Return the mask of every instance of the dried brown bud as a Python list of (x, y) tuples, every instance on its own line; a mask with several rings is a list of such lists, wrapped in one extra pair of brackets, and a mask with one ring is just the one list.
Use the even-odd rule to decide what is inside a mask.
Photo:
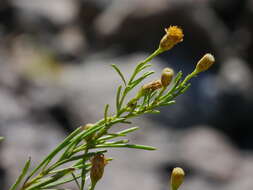
[(197, 64), (194, 72), (197, 73), (199, 73), (207, 70), (214, 64), (215, 60), (214, 56), (212, 54), (208, 53), (206, 54), (199, 60)]
[(143, 84), (142, 90), (147, 91), (145, 90), (149, 90), (153, 91), (161, 88), (162, 86), (161, 80), (159, 79), (157, 80), (155, 80), (151, 82), (144, 85)]
[(171, 82), (174, 74), (174, 71), (170, 68), (167, 68), (163, 69), (161, 77), (161, 82), (163, 87), (167, 87)]
[(177, 167), (173, 169), (171, 176), (171, 182), (170, 180), (172, 190), (177, 190), (183, 182), (185, 174), (183, 169), (179, 167)]
[(107, 162), (103, 154), (99, 154), (97, 155), (96, 155), (92, 158), (91, 163), (90, 177), (92, 184), (96, 184), (102, 177), (104, 172), (104, 168), (107, 163)]
[(170, 49), (175, 45), (178, 43), (183, 41), (184, 34), (183, 33), (182, 29), (176, 26), (170, 26), (170, 27), (165, 29), (166, 34), (163, 37), (160, 42), (160, 43), (159, 47), (164, 51), (166, 51)]

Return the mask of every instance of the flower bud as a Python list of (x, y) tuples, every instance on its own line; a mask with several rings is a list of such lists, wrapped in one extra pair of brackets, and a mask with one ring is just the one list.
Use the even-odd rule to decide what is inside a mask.
[(173, 169), (171, 176), (171, 182), (170, 180), (172, 190), (177, 190), (183, 182), (185, 174), (183, 169), (178, 167), (177, 167)]
[(144, 91), (144, 92), (149, 90), (153, 91), (161, 88), (162, 86), (161, 80), (159, 79), (157, 80), (151, 81), (151, 82), (144, 85), (143, 84), (142, 91)]
[(162, 86), (166, 88), (171, 82), (174, 74), (174, 71), (170, 68), (167, 68), (163, 69), (161, 77), (161, 80)]
[(89, 123), (83, 126), (82, 127), (83, 130), (87, 130), (95, 125), (91, 123)]
[(196, 74), (207, 70), (214, 64), (215, 60), (214, 56), (212, 54), (208, 53), (204, 55), (198, 62), (194, 71)]
[(93, 185), (97, 183), (102, 177), (104, 172), (104, 168), (107, 163), (107, 162), (103, 154), (98, 154), (94, 156), (91, 161), (91, 166), (92, 164), (90, 172), (90, 178)]
[[(94, 126), (94, 124), (90, 123), (87, 124), (83, 126), (82, 125), (82, 130), (87, 130)], [(90, 141), (92, 139), (93, 135), (93, 134), (86, 136), (85, 139), (86, 141)]]
[(159, 48), (163, 50), (164, 51), (166, 51), (172, 48), (172, 47), (178, 43), (183, 41), (184, 34), (183, 33), (182, 29), (176, 26), (170, 26), (170, 27), (165, 29), (166, 34), (163, 37), (160, 42)]

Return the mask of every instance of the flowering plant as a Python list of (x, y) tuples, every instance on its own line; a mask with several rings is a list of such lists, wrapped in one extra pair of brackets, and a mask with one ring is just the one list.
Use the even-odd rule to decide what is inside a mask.
[[(108, 104), (105, 106), (103, 118), (95, 123), (85, 125), (78, 128), (69, 135), (29, 173), (31, 159), (29, 158), (16, 182), (11, 186), (9, 190), (54, 190), (59, 189), (59, 186), (70, 182), (75, 182), (79, 190), (84, 190), (86, 187), (90, 190), (94, 189), (98, 181), (102, 178), (106, 164), (112, 160), (111, 158), (106, 158), (104, 154), (106, 153), (108, 148), (130, 148), (148, 150), (155, 150), (155, 147), (133, 144), (129, 144), (128, 140), (111, 140), (124, 136), (138, 129), (138, 127), (133, 127), (114, 133), (110, 133), (110, 128), (116, 124), (121, 123), (131, 124), (130, 119), (146, 113), (159, 113), (159, 108), (163, 106), (168, 106), (174, 104), (176, 97), (186, 92), (190, 85), (189, 80), (193, 77), (209, 68), (215, 62), (214, 57), (210, 54), (206, 54), (200, 59), (192, 73), (183, 78), (183, 74), (180, 70), (174, 77), (174, 71), (169, 68), (165, 68), (161, 73), (161, 77), (142, 86), (138, 87), (140, 83), (154, 73), (153, 71), (145, 71), (153, 65), (148, 62), (158, 55), (172, 48), (178, 43), (183, 41), (183, 30), (176, 26), (171, 26), (164, 30), (167, 32), (161, 40), (158, 48), (147, 58), (136, 65), (130, 78), (127, 80), (117, 65), (112, 65), (113, 69), (117, 72), (122, 80), (122, 84), (117, 88), (116, 99), (116, 113), (109, 113), (110, 107)], [(184, 171), (180, 168), (175, 168), (172, 173), (171, 180), (171, 184), (172, 190), (177, 190), (183, 181)], [(138, 92), (129, 100), (126, 99), (128, 94), (135, 88), (139, 88)]]

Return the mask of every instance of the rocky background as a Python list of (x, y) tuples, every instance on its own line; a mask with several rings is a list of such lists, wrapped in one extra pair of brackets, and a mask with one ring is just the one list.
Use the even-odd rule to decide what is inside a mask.
[[(5, 140), (0, 145), (0, 189), (7, 189), (19, 173), (26, 159), (31, 156), (34, 165), (72, 130), (76, 127), (89, 122), (94, 122), (102, 117), (103, 108), (106, 103), (114, 104), (115, 92), (119, 79), (109, 66), (114, 63), (119, 65), (125, 73), (129, 74), (136, 63), (141, 60), (155, 49), (164, 33), (164, 28), (170, 25), (180, 25), (184, 30), (185, 35), (184, 42), (178, 45), (171, 51), (160, 56), (153, 61), (158, 76), (163, 67), (171, 67), (176, 71), (183, 70), (185, 74), (191, 72), (197, 60), (207, 51), (215, 55), (217, 64), (209, 71), (192, 80), (192, 88), (183, 96), (178, 98), (177, 104), (163, 109), (161, 115), (140, 117), (135, 123), (142, 129), (129, 137), (132, 142), (156, 146), (159, 149), (155, 152), (125, 150), (112, 150), (108, 154), (116, 159), (107, 166), (103, 180), (97, 185), (97, 190), (126, 190), (130, 189), (163, 190), (168, 189), (168, 175), (173, 167), (178, 166), (185, 168), (187, 175), (183, 190), (236, 190), (240, 189), (248, 190), (253, 188), (253, 130), (252, 126), (253, 120), (253, 74), (253, 0), (102, 0), (1, 0), (0, 5), (0, 136), (4, 136)], [(76, 190), (74, 186), (69, 185), (70, 190)]]

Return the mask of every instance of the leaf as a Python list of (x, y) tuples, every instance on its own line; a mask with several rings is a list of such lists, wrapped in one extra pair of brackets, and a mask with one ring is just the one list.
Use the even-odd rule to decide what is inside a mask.
[(150, 113), (155, 114), (159, 114), (161, 112), (158, 110), (150, 110), (143, 112), (146, 113)]
[(10, 190), (14, 190), (17, 189), (18, 186), (21, 182), (27, 173), (28, 170), (30, 166), (31, 158), (29, 158), (25, 164), (25, 165), (20, 175), (17, 179), (15, 183), (14, 183), (10, 189)]
[(94, 147), (97, 148), (131, 148), (136, 149), (151, 150), (156, 150), (156, 148), (154, 147), (141, 145), (131, 144), (106, 144), (102, 145), (98, 145)]
[(136, 86), (146, 78), (151, 75), (154, 74), (154, 71), (150, 71), (148, 72), (144, 73), (146, 74), (142, 74), (144, 75), (140, 77), (131, 83), (131, 89), (132, 89)]
[(107, 122), (108, 112), (109, 108), (109, 104), (106, 104), (104, 112), (104, 116), (105, 124)]
[(118, 67), (114, 64), (111, 65), (119, 75), (121, 78), (125, 85), (126, 87), (127, 83), (126, 85), (126, 81), (124, 77), (124, 76)]
[[(55, 182), (49, 184), (43, 187), (45, 188), (42, 189), (46, 188), (44, 189), (51, 188), (64, 184), (72, 181), (75, 180), (73, 177), (74, 176), (70, 177), (67, 177), (61, 180), (59, 180)], [(75, 176), (76, 179), (80, 178), (81, 177), (80, 173), (79, 175)], [(86, 179), (87, 179), (88, 181), (89, 177), (88, 175)]]
[(120, 85), (117, 90), (116, 99), (116, 104), (117, 114), (120, 110), (121, 105), (120, 101), (120, 97), (122, 86)]
[(109, 134), (98, 139), (100, 141), (102, 141), (112, 139), (114, 138), (126, 136), (126, 134), (134, 131), (140, 128), (138, 127), (134, 127), (124, 130), (121, 131), (117, 133), (111, 134)]
[(171, 101), (159, 104), (159, 106), (166, 106), (171, 105), (176, 103), (176, 101), (174, 100)]
[(191, 85), (191, 83), (189, 83), (179, 92), (182, 94), (186, 92), (189, 88)]
[(105, 145), (108, 144), (124, 144), (129, 142), (129, 140), (128, 139), (125, 139), (117, 141), (112, 141), (104, 143)]
[(81, 127), (78, 128), (74, 131), (66, 138), (65, 138), (63, 142), (56, 147), (40, 164), (33, 170), (29, 176), (29, 178), (35, 174), (46, 162), (46, 166), (53, 158), (53, 157), (65, 147), (68, 145), (69, 145), (70, 140), (74, 137), (79, 133), (80, 133), (81, 129)]
[(145, 65), (140, 68), (139, 67), (139, 72), (147, 68), (153, 66), (150, 64), (146, 64), (148, 65)]

